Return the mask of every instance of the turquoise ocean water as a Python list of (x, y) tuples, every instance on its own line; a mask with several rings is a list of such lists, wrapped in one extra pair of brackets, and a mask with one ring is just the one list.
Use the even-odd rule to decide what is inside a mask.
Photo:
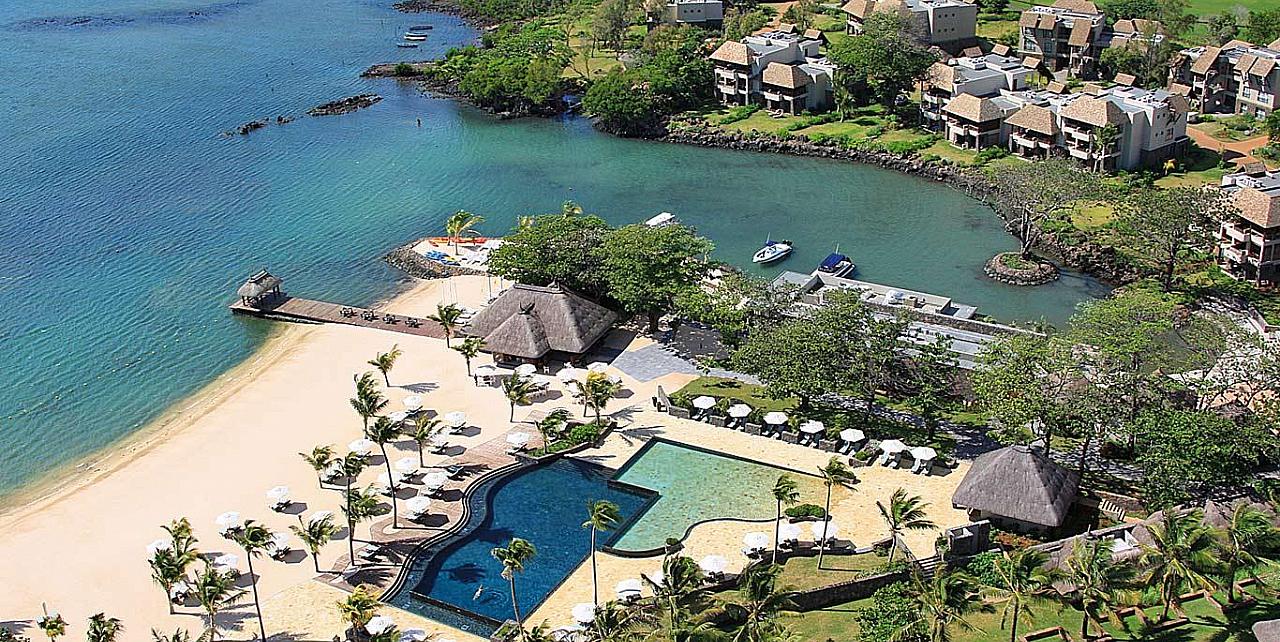
[[(361, 305), (391, 295), (398, 276), (377, 258), (408, 238), (435, 232), (446, 213), (463, 207), (488, 216), (485, 233), (503, 233), (518, 214), (552, 210), (570, 198), (620, 224), (670, 210), (715, 240), (724, 259), (743, 262), (768, 234), (793, 238), (801, 248), (784, 266), (807, 271), (837, 244), (859, 262), (862, 277), (951, 295), (1000, 318), (1064, 320), (1076, 303), (1102, 288), (1072, 274), (1052, 286), (1022, 291), (981, 279), (979, 264), (994, 252), (1015, 247), (991, 214), (960, 194), (927, 182), (861, 166), (621, 140), (597, 134), (582, 120), (502, 122), (389, 81), (361, 80), (357, 73), (372, 62), (429, 58), (475, 35), (451, 17), (398, 15), (387, 0), (51, 0), (0, 3), (0, 73), (0, 346), (0, 494), (124, 436), (246, 357), (267, 333), (265, 324), (231, 318), (223, 309), (240, 278), (264, 265), (283, 275), (291, 292)], [(382, 93), (384, 102), (355, 114), (324, 119), (300, 116), (316, 103), (368, 90)], [(283, 114), (301, 117), (242, 138), (219, 135), (245, 121)], [(392, 46), (407, 25), (435, 23), (430, 40), (417, 51)]]

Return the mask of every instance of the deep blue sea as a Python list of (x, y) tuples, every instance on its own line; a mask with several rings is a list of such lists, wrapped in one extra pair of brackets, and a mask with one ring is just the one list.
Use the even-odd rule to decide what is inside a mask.
[[(488, 216), (483, 232), (504, 233), (519, 214), (553, 210), (569, 198), (619, 224), (670, 210), (717, 242), (721, 258), (743, 262), (768, 234), (793, 238), (800, 248), (782, 267), (808, 271), (837, 244), (856, 259), (864, 278), (947, 294), (1000, 318), (1063, 320), (1079, 301), (1103, 289), (1072, 274), (1048, 287), (1021, 290), (985, 281), (978, 268), (991, 253), (1016, 246), (989, 211), (948, 188), (868, 167), (616, 139), (596, 133), (581, 119), (502, 122), (387, 80), (361, 80), (358, 72), (375, 61), (428, 59), (476, 35), (452, 17), (398, 15), (387, 0), (47, 0), (0, 3), (0, 311), (0, 494), (124, 436), (249, 355), (267, 333), (265, 324), (232, 318), (224, 308), (238, 282), (257, 268), (271, 267), (294, 293), (362, 305), (394, 293), (398, 275), (378, 261), (383, 252), (411, 238), (437, 232), (442, 217), (462, 207)], [(301, 115), (314, 104), (370, 90), (386, 100), (356, 114), (322, 118)], [(419, 50), (396, 49), (394, 43), (407, 26), (427, 22), (437, 27)], [(248, 120), (294, 115), (298, 120), (241, 137), (221, 134)]]

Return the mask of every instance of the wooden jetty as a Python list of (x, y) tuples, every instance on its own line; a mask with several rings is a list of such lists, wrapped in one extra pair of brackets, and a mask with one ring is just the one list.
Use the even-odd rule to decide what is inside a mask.
[(229, 306), (232, 313), (291, 322), (340, 324), (371, 328), (405, 334), (443, 339), (444, 332), (437, 322), (424, 318), (393, 314), (376, 310), (290, 296), (282, 291), (282, 281), (264, 270), (249, 278), (237, 291), (238, 300)]

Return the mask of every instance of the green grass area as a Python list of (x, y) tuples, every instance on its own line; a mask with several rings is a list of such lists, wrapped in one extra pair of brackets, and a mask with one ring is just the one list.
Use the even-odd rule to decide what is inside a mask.
[(1112, 222), (1115, 217), (1114, 206), (1104, 203), (1090, 205), (1080, 204), (1073, 206), (1069, 218), (1073, 226), (1083, 230), (1093, 230), (1101, 228)]
[(809, 642), (823, 642), (829, 640), (844, 642), (853, 642), (858, 639), (859, 629), (856, 618), (857, 611), (869, 604), (869, 600), (860, 600), (800, 614), (784, 620), (784, 624), (797, 639)]
[(1011, 34), (1016, 34), (1018, 30), (1018, 23), (1015, 18), (1014, 20), (1001, 20), (985, 21), (979, 22), (976, 26), (976, 33), (977, 37), (993, 41), (998, 41)]
[[(719, 126), (727, 130), (743, 132), (755, 131), (770, 134), (776, 134), (800, 120), (801, 117), (787, 115), (776, 117), (761, 109), (752, 114), (746, 119)], [(714, 113), (709, 119), (713, 124), (718, 122), (718, 118), (722, 117), (729, 112), (722, 111)]]
[(827, 586), (867, 576), (878, 574), (887, 569), (887, 558), (873, 553), (856, 555), (829, 555), (824, 557), (823, 566), (820, 570), (817, 565), (818, 557), (797, 557), (786, 560), (779, 578), (779, 584), (798, 590), (803, 590)]
[(1229, 172), (1228, 168), (1221, 166), (1221, 155), (1216, 152), (1192, 145), (1188, 154), (1179, 160), (1179, 167), (1174, 171), (1156, 181), (1157, 185), (1163, 187), (1196, 187), (1208, 184), (1216, 185), (1220, 183), (1222, 176)]
[(798, 400), (793, 397), (778, 399), (769, 396), (763, 387), (745, 383), (732, 379), (713, 377), (702, 377), (691, 382), (674, 394), (692, 398), (704, 395), (745, 403), (753, 408), (767, 412), (772, 411), (792, 411), (798, 404)]
[(970, 165), (975, 161), (976, 155), (976, 151), (955, 147), (945, 140), (939, 140), (931, 146), (923, 150), (921, 154), (926, 156), (933, 155), (957, 165), (965, 166)]

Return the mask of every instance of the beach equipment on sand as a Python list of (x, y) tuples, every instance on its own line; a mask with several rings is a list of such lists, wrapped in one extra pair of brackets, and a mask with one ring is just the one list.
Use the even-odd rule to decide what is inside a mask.
[(609, 373), (606, 378), (612, 383), (618, 385), (622, 384), (623, 380), (621, 375), (617, 373)]
[(447, 475), (443, 472), (435, 471), (426, 474), (423, 478), (423, 486), (430, 490), (437, 490), (443, 487), (447, 482)]
[(154, 557), (157, 552), (161, 550), (172, 550), (173, 547), (171, 539), (157, 539), (147, 546), (147, 553), (149, 557)]
[(408, 417), (408, 413), (404, 411), (395, 411), (387, 415), (388, 419), (394, 424), (403, 424)]
[(799, 429), (802, 433), (809, 434), (817, 434), (825, 431), (825, 426), (822, 421), (810, 420), (800, 425)]
[(665, 574), (662, 568), (658, 568), (650, 573), (641, 575), (654, 584), (660, 587), (664, 584)]
[(840, 439), (846, 442), (855, 443), (865, 440), (865, 433), (861, 430), (854, 428), (843, 429), (839, 434)]
[(399, 459), (395, 462), (394, 467), (398, 472), (407, 476), (414, 474), (419, 470), (418, 458), (407, 456)]
[(746, 404), (738, 403), (728, 407), (728, 415), (731, 417), (740, 419), (748, 416), (752, 412), (752, 408)]
[(221, 573), (238, 572), (238, 556), (232, 553), (227, 553), (217, 556), (212, 563), (215, 569)]
[(716, 405), (716, 399), (713, 397), (703, 395), (705, 396), (700, 396), (693, 399), (692, 404), (695, 408), (702, 410), (708, 410), (712, 408)]
[(815, 541), (819, 542), (834, 539), (839, 532), (839, 525), (833, 520), (828, 520), (811, 523), (811, 531)]
[(219, 532), (224, 534), (230, 531), (238, 529), (242, 526), (242, 520), (240, 514), (234, 511), (229, 511), (219, 515), (215, 520), (215, 524), (219, 527)]
[(192, 588), (188, 582), (180, 580), (171, 587), (169, 595), (171, 600), (185, 600), (190, 595)]
[(563, 383), (567, 384), (582, 377), (582, 370), (570, 366), (566, 366), (557, 372), (556, 377)]
[(374, 442), (366, 438), (361, 438), (353, 441), (348, 444), (348, 450), (362, 456), (367, 456), (371, 454), (376, 446)]
[(907, 446), (902, 441), (895, 439), (890, 439), (881, 442), (879, 447), (881, 451), (887, 454), (897, 454), (907, 450)]
[(530, 377), (537, 373), (537, 366), (531, 363), (527, 363), (517, 366), (514, 370), (514, 372), (521, 377)]
[(763, 418), (765, 423), (774, 426), (780, 426), (785, 424), (788, 418), (785, 413), (778, 411), (772, 411), (765, 414)]
[(334, 515), (334, 511), (324, 510), (314, 511), (308, 518), (306, 523), (312, 524), (327, 518), (331, 519)]
[[(425, 630), (417, 628), (413, 628), (402, 631), (398, 642), (425, 642), (429, 636)], [(437, 642), (443, 642), (443, 638), (441, 640)]]
[(421, 409), (424, 401), (420, 395), (411, 395), (404, 398), (402, 402), (407, 411), (415, 412)]
[(285, 505), (290, 503), (290, 490), (288, 486), (282, 485), (278, 485), (268, 490), (265, 494), (268, 500), (272, 502), (274, 506)]
[(466, 414), (461, 411), (453, 411), (446, 414), (444, 417), (445, 422), (455, 428), (463, 427), (466, 424), (467, 418)]
[(780, 541), (797, 541), (801, 535), (801, 530), (799, 526), (793, 523), (784, 520), (779, 526), (778, 532)]
[(912, 473), (922, 473), (929, 467), (937, 456), (936, 452), (933, 448), (926, 446), (918, 446), (910, 449), (910, 453), (915, 462), (911, 470)]
[(513, 432), (506, 437), (506, 441), (513, 446), (520, 448), (526, 446), (529, 442), (531, 438), (530, 434), (526, 432)]
[(419, 495), (411, 498), (405, 504), (410, 519), (419, 517), (427, 513), (431, 505), (431, 501), (428, 497)]
[(766, 533), (760, 532), (750, 532), (743, 536), (743, 542), (745, 549), (753, 551), (762, 550), (768, 547), (769, 543), (769, 537)]
[(608, 364), (603, 362), (593, 362), (586, 367), (589, 372), (600, 373), (606, 372), (608, 368)]
[(581, 624), (589, 624), (594, 621), (596, 608), (594, 604), (590, 603), (580, 603), (572, 607), (571, 613), (574, 620)]
[(389, 617), (381, 615), (377, 615), (371, 618), (365, 626), (366, 631), (371, 635), (375, 636), (380, 635), (395, 626), (394, 621)]
[(698, 566), (706, 573), (713, 575), (722, 574), (728, 566), (728, 561), (724, 556), (714, 554), (703, 557)]
[(629, 578), (618, 582), (615, 586), (615, 592), (619, 600), (627, 601), (641, 597), (642, 585), (640, 579)]

